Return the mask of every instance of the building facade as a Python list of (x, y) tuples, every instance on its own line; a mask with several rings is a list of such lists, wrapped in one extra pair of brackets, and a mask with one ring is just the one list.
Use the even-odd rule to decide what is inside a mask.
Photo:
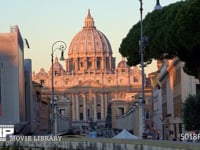
[(183, 70), (184, 63), (178, 60), (180, 59), (177, 58), (176, 58), (168, 60), (164, 60), (164, 62), (160, 70), (160, 76), (161, 88), (162, 110), (162, 115), (163, 135), (163, 139), (168, 140), (179, 140), (180, 136), (181, 135), (179, 134), (184, 132), (183, 116), (183, 104), (185, 100), (189, 94), (194, 95), (196, 94), (197, 90), (197, 86), (200, 82), (192, 76), (187, 75)]
[[(70, 101), (71, 109), (71, 118), (73, 127), (78, 127), (82, 125), (89, 126), (92, 124), (96, 126), (103, 126), (105, 125), (108, 112), (108, 105), (117, 100), (123, 101), (123, 104), (116, 108), (117, 113), (124, 113), (127, 109), (127, 103), (131, 102), (133, 96), (141, 92), (142, 75), (141, 70), (137, 67), (131, 67), (127, 66), (125, 59), (121, 60), (116, 67), (115, 61), (110, 43), (106, 36), (100, 31), (96, 29), (93, 18), (89, 9), (86, 19), (85, 17), (84, 25), (81, 31), (76, 34), (72, 40), (68, 50), (68, 55), (65, 60), (65, 69), (59, 62), (57, 57), (53, 65), (54, 84), (55, 90), (55, 96), (59, 102), (63, 98)], [(42, 94), (51, 98), (51, 84), (52, 67), (47, 73), (43, 68), (37, 73), (33, 73), (33, 81), (43, 84)], [(62, 111), (69, 111), (62, 108)]]
[(24, 78), (24, 48), (23, 39), (20, 33), (18, 26), (12, 26), (11, 28), (11, 32), (9, 33), (0, 33), (0, 105), (0, 124), (17, 124), (23, 122), (25, 122), (25, 88), (24, 83), (25, 85)]
[(163, 139), (163, 128), (162, 117), (163, 119), (162, 112), (162, 96), (161, 83), (159, 79), (160, 79), (160, 69), (163, 64), (163, 61), (161, 60), (157, 60), (157, 71), (153, 72), (148, 75), (151, 83), (152, 89), (152, 96), (153, 102), (152, 100), (153, 111), (152, 115), (153, 127), (153, 138), (156, 139)]

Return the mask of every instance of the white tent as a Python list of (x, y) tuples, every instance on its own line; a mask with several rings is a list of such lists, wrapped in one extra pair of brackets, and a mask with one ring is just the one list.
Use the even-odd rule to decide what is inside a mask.
[(113, 137), (115, 139), (138, 139), (140, 138), (128, 132), (127, 130), (123, 129), (119, 134)]

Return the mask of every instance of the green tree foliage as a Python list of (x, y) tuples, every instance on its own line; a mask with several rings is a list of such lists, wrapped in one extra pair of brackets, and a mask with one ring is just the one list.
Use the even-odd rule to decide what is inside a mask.
[(189, 95), (186, 99), (186, 100), (183, 106), (183, 118), (185, 126), (185, 129), (189, 131), (196, 130), (200, 130), (200, 114), (199, 116), (200, 112), (200, 95), (194, 96), (196, 95)]
[[(180, 60), (185, 62), (184, 71), (189, 74), (194, 76), (200, 79), (200, 63), (199, 59), (200, 53), (200, 0), (185, 0), (169, 5), (165, 7), (161, 10), (156, 10), (146, 15), (143, 21), (143, 31), (144, 35), (148, 37), (149, 41), (148, 47), (145, 50), (145, 57), (144, 59), (146, 62), (152, 59), (159, 59), (167, 58), (171, 58), (175, 56), (178, 56)], [(139, 22), (133, 26), (125, 38), (123, 39), (119, 49), (119, 51), (123, 56), (127, 58), (128, 62), (127, 63), (131, 66), (136, 65), (140, 63), (140, 59), (139, 46), (138, 42), (140, 38), (140, 22)]]

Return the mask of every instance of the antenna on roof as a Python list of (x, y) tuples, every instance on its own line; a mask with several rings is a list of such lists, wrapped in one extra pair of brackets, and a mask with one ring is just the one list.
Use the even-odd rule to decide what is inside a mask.
[(24, 40), (27, 48), (30, 49), (30, 47), (27, 39), (25, 38)]

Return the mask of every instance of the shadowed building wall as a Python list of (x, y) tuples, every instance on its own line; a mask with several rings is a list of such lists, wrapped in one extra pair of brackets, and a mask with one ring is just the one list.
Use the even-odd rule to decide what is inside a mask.
[(13, 26), (10, 33), (0, 33), (0, 88), (0, 99), (1, 105), (0, 124), (15, 124), (26, 121), (25, 120), (25, 109), (24, 76), (24, 47), (22, 37), (19, 30), (18, 26)]

